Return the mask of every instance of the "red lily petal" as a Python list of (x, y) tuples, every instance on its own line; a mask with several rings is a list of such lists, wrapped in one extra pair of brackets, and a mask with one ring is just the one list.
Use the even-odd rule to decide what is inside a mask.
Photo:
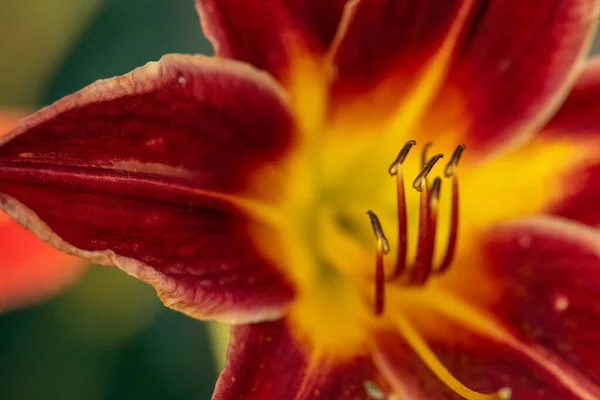
[[(511, 388), (514, 399), (600, 399), (600, 349), (597, 345), (599, 330), (595, 323), (600, 317), (597, 301), (600, 290), (600, 233), (596, 230), (575, 222), (549, 217), (532, 217), (493, 226), (482, 235), (480, 256), (471, 260), (470, 268), (460, 268), (462, 285), (454, 284), (428, 289), (422, 296), (406, 297), (399, 306), (444, 366), (467, 387), (482, 392), (493, 392), (504, 387)], [(376, 362), (388, 379), (394, 379), (399, 393), (425, 399), (461, 398), (450, 396), (450, 391), (425, 366), (419, 357), (398, 342), (398, 333), (387, 333), (379, 336)]]
[(600, 330), (594, 322), (600, 320), (600, 309), (597, 304), (600, 293), (600, 232), (577, 223), (547, 218), (531, 218), (494, 227), (488, 234), (486, 245), (486, 272), (498, 290), (497, 298), (485, 306), (488, 310), (524, 337), (541, 345), (586, 375), (596, 384), (600, 386), (600, 348), (597, 344)]
[[(271, 234), (273, 229), (267, 221), (267, 206), (258, 204), (257, 199), (265, 200), (279, 188), (274, 182), (255, 182), (257, 168), (276, 161), (290, 147), (294, 126), (279, 88), (268, 76), (240, 63), (194, 56), (170, 55), (121, 77), (98, 82), (42, 110), (20, 124), (4, 141), (0, 153), (0, 205), (7, 213), (57, 248), (93, 261), (118, 266), (127, 272), (155, 286), (166, 305), (200, 318), (215, 318), (227, 321), (251, 321), (279, 316), (292, 291), (281, 275), (256, 249), (251, 240), (251, 234)], [(270, 191), (255, 189), (263, 183)]]
[(553, 142), (560, 141), (571, 143), (582, 149), (586, 149), (586, 154), (572, 160), (574, 167), (569, 169), (566, 175), (558, 176), (554, 179), (564, 183), (562, 190), (564, 194), (559, 200), (550, 205), (548, 211), (554, 214), (595, 226), (600, 226), (600, 210), (595, 199), (600, 198), (600, 184), (596, 177), (600, 176), (600, 120), (598, 116), (600, 112), (600, 57), (589, 62), (573, 89), (558, 112), (542, 131), (537, 134), (536, 139)]
[[(47, 298), (74, 281), (81, 274), (84, 261), (53, 249), (50, 245), (41, 241), (32, 234), (5, 215), (0, 213), (0, 267), (0, 312)], [(25, 112), (14, 110), (3, 110), (0, 114), (0, 136), (14, 127), (16, 123), (27, 115)]]
[(397, 136), (404, 133), (411, 138), (421, 135), (428, 139), (466, 142), (470, 149), (481, 152), (527, 133), (544, 122), (566, 94), (571, 85), (592, 36), (599, 4), (594, 0), (549, 0), (536, 4), (514, 0), (500, 1), (460, 1), (446, 2), (442, 5), (435, 1), (416, 2), (385, 0), (359, 0), (348, 14), (334, 59), (338, 77), (333, 94), (339, 118), (351, 118), (354, 123), (375, 112), (381, 117), (390, 117), (395, 149), (404, 139)]
[(346, 0), (273, 0), (257, 2), (250, 0), (196, 0), (196, 4), (206, 36), (212, 41), (218, 56), (232, 58), (247, 62), (272, 74), (280, 79), (284, 78), (295, 56), (294, 51), (307, 51), (311, 53), (323, 54), (333, 39), (339, 23)]
[[(545, 399), (578, 400), (592, 400), (600, 397), (600, 388), (590, 383), (583, 374), (585, 370), (578, 371), (540, 346), (522, 342), (511, 336), (499, 340), (439, 314), (422, 309), (419, 318), (429, 317), (433, 323), (425, 329), (423, 337), (432, 351), (452, 375), (469, 389), (481, 393), (510, 392), (512, 399), (540, 400)], [(374, 356), (375, 363), (382, 373), (390, 382), (394, 390), (404, 398), (419, 400), (462, 400), (463, 398), (451, 389), (437, 377), (433, 373), (398, 333), (387, 332), (378, 336), (377, 349)]]
[(381, 379), (368, 356), (359, 356), (350, 360), (330, 360), (311, 353), (311, 351), (294, 339), (283, 319), (279, 321), (233, 327), (228, 353), (228, 361), (217, 383), (213, 400), (225, 400), (242, 399), (247, 400), (280, 399), (289, 398), (293, 395), (294, 399), (356, 399), (373, 400), (368, 391), (369, 386), (384, 393), (388, 388)]

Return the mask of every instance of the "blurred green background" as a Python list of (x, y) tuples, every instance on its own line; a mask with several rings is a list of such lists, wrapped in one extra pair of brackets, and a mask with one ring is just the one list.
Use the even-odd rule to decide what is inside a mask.
[[(209, 399), (218, 373), (215, 361), (222, 356), (210, 346), (207, 325), (165, 308), (157, 300), (153, 289), (127, 276), (115, 268), (92, 266), (75, 286), (44, 303), (0, 315), (0, 400), (73, 399), (99, 400), (110, 399)], [(98, 79), (125, 73), (166, 53), (178, 52), (211, 54), (211, 47), (202, 34), (192, 0), (0, 0), (0, 107), (39, 108)], [(596, 54), (600, 51), (598, 39), (593, 47)]]
[[(129, 277), (115, 268), (92, 266), (77, 284), (44, 303), (0, 315), (0, 400), (73, 399), (209, 399), (218, 373), (205, 324), (163, 307), (152, 288)], [(35, 109), (47, 104), (98, 79), (125, 73), (166, 53), (212, 53), (211, 47), (202, 34), (192, 0), (0, 0), (0, 107)]]

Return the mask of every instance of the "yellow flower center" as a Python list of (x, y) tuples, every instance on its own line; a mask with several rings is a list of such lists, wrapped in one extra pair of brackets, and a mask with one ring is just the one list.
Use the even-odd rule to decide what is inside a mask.
[[(456, 170), (465, 145), (458, 146), (448, 161), (441, 177), (428, 177), (443, 154), (427, 155), (428, 145), (424, 147), (421, 159), (414, 157), (407, 162), (409, 151), (416, 143), (409, 140), (387, 170), (393, 179), (388, 185), (388, 195), (383, 196), (378, 192), (365, 196), (353, 197), (337, 187), (318, 182), (318, 171), (312, 171), (305, 157), (300, 165), (293, 165), (294, 183), (284, 205), (280, 225), (282, 243), (273, 243), (272, 238), (256, 234), (257, 243), (285, 272), (296, 285), (297, 296), (288, 313), (288, 320), (300, 343), (306, 344), (309, 355), (333, 359), (348, 359), (371, 351), (376, 330), (395, 329), (439, 378), (455, 391), (468, 399), (508, 398), (506, 389), (502, 398), (496, 393), (489, 395), (473, 392), (456, 380), (437, 358), (398, 307), (398, 303), (414, 303), (416, 297), (436, 295), (429, 284), (449, 269), (457, 249), (459, 206), (459, 188)], [(404, 175), (415, 177), (410, 190), (405, 189)], [(387, 293), (393, 298), (394, 308), (385, 308)], [(384, 231), (396, 233), (388, 239)]]

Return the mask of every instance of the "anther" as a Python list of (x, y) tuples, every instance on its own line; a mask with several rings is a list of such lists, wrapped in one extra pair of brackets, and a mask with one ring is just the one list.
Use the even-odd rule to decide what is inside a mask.
[(435, 164), (439, 161), (439, 159), (443, 158), (443, 154), (440, 153), (435, 155), (430, 158), (424, 166), (422, 170), (418, 175), (413, 182), (413, 188), (420, 192), (422, 191), (425, 180), (427, 176), (430, 172)]
[(397, 175), (399, 166), (403, 163), (407, 156), (412, 146), (416, 145), (416, 141), (410, 139), (403, 147), (394, 161), (390, 166), (387, 172), (392, 176)]
[(382, 314), (384, 308), (385, 294), (385, 278), (384, 263), (383, 256), (389, 252), (389, 246), (384, 234), (379, 220), (375, 213), (370, 210), (366, 212), (370, 218), (371, 224), (377, 240), (376, 262), (375, 281), (375, 315), (378, 316)]
[(376, 237), (377, 241), (382, 243), (382, 250), (384, 254), (387, 254), (390, 250), (388, 241), (384, 233), (380, 222), (377, 216), (373, 211), (370, 210), (366, 212), (369, 216), (372, 227)]
[(461, 156), (466, 147), (464, 144), (459, 144), (461, 145), (458, 145), (453, 154), (445, 169), (445, 175), (446, 177), (450, 177), (453, 175), (454, 169), (458, 164)]

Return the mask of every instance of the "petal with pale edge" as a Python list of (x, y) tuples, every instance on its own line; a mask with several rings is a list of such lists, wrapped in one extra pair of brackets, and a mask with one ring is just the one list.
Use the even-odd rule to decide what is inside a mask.
[(270, 0), (258, 2), (251, 0), (196, 0), (196, 4), (206, 36), (213, 42), (217, 56), (232, 58), (247, 62), (272, 74), (281, 79), (286, 75), (296, 56), (303, 52), (324, 54), (336, 32), (346, 0)]
[(274, 165), (289, 150), (293, 140), (294, 127), (283, 96), (276, 83), (266, 75), (239, 63), (196, 56), (169, 55), (123, 76), (96, 83), (47, 107), (22, 122), (0, 144), (0, 205), (7, 213), (55, 247), (95, 262), (114, 265), (155, 286), (165, 305), (199, 318), (214, 318), (226, 321), (252, 321), (279, 316), (293, 292), (280, 273), (257, 251), (250, 238), (251, 232), (276, 236), (265, 204), (279, 186), (267, 183), (271, 196), (250, 183), (252, 175), (261, 166)]
[[(3, 213), (0, 216), (0, 312), (47, 298), (74, 281), (79, 277), (83, 269), (84, 261), (56, 250), (36, 237), (30, 232), (20, 226)], [(25, 117), (26, 113), (14, 110), (5, 110), (0, 112), (0, 136), (14, 127), (18, 121)]]
[[(360, 0), (347, 9), (337, 49), (333, 56), (337, 77), (334, 89), (335, 114), (347, 132), (359, 121), (375, 112), (381, 120), (390, 122), (388, 146), (397, 150), (406, 138), (442, 141), (447, 145), (465, 142), (473, 154), (480, 154), (498, 145), (506, 145), (509, 139), (529, 133), (547, 120), (566, 95), (578, 72), (590, 43), (598, 15), (598, 2), (594, 0), (547, 0), (533, 3), (516, 0), (496, 1), (471, 0), (445, 2), (431, 1)], [(356, 133), (374, 131), (353, 129)]]
[(354, 359), (344, 360), (329, 360), (314, 354), (294, 338), (284, 320), (249, 325), (233, 326), (228, 352), (228, 360), (217, 383), (213, 400), (246, 400), (281, 399), (288, 398), (312, 400), (324, 399), (358, 399), (371, 400), (385, 397), (375, 397), (379, 394), (384, 395), (389, 389), (375, 369), (369, 356), (357, 355)]
[(568, 362), (572, 366), (588, 376), (595, 383), (600, 386), (600, 348), (597, 344), (600, 333), (600, 306), (598, 302), (600, 295), (600, 233), (596, 230), (570, 221), (548, 218), (532, 218), (500, 225), (491, 230), (486, 238), (486, 272), (499, 290), (496, 300), (485, 308), (529, 340), (537, 343)]
[[(427, 298), (408, 307), (408, 315), (433, 351), (454, 376), (472, 389), (491, 393), (505, 386), (511, 389), (515, 399), (600, 399), (600, 349), (597, 345), (600, 330), (597, 323), (600, 317), (598, 302), (600, 294), (600, 234), (596, 230), (574, 222), (547, 217), (534, 217), (501, 224), (489, 229), (483, 240), (483, 255), (481, 263), (470, 268), (483, 270), (480, 278), (490, 282), (488, 293), (476, 295), (465, 286), (454, 293), (431, 290)], [(397, 343), (393, 334), (381, 335), (377, 360), (387, 375), (394, 376), (403, 393), (417, 393), (414, 398), (433, 399), (453, 398), (445, 387), (428, 370), (416, 355)]]
[[(596, 202), (600, 195), (600, 57), (589, 62), (564, 103), (557, 113), (542, 131), (535, 137), (549, 142), (556, 142), (561, 141), (576, 144), (582, 149), (587, 149), (588, 156), (586, 161), (559, 177), (560, 181), (564, 183), (563, 188), (563, 196), (548, 208), (554, 214), (595, 226), (600, 226), (600, 208)], [(570, 157), (577, 159), (577, 153)]]

